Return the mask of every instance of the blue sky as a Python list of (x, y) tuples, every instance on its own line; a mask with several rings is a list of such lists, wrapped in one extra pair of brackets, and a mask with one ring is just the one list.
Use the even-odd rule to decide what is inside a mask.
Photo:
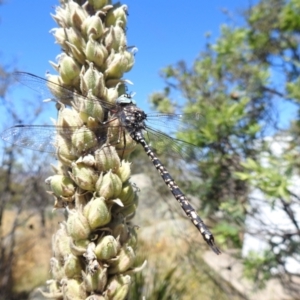
[[(120, 2), (129, 6), (128, 29), (127, 33), (128, 45), (135, 45), (139, 50), (136, 56), (136, 63), (132, 70), (123, 76), (133, 81), (132, 92), (136, 92), (136, 98), (140, 106), (146, 109), (147, 98), (150, 93), (160, 90), (163, 86), (163, 82), (159, 76), (159, 72), (164, 66), (175, 63), (182, 59), (191, 64), (200, 51), (204, 49), (206, 32), (211, 32), (213, 40), (218, 37), (221, 23), (228, 23), (228, 17), (222, 11), (223, 7), (236, 13), (249, 5), (250, 1), (246, 0), (212, 0), (208, 1), (190, 0), (186, 2), (176, 1), (145, 0), (141, 1), (128, 0)], [(8, 65), (12, 64), (20, 70), (30, 72), (42, 76), (48, 71), (55, 73), (48, 61), (55, 61), (55, 57), (61, 52), (58, 45), (54, 43), (54, 38), (49, 32), (52, 28), (57, 27), (50, 15), (58, 4), (58, 0), (28, 0), (24, 1), (16, 0), (6, 0), (4, 5), (0, 6), (0, 55), (1, 63)], [(14, 93), (12, 97), (20, 97)]]

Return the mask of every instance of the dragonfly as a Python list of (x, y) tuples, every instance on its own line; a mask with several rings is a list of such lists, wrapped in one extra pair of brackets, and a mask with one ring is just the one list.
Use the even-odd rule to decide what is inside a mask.
[[(136, 105), (136, 101), (128, 94), (123, 94), (113, 103), (108, 102), (95, 97), (86, 96), (56, 82), (42, 78), (34, 74), (23, 72), (18, 72), (14, 75), (18, 81), (54, 101), (63, 105), (69, 105), (74, 106), (74, 103), (83, 103), (88, 106), (94, 107), (100, 104), (104, 109), (107, 120), (98, 122), (99, 126), (92, 128), (95, 135), (94, 143), (85, 148), (79, 149), (81, 153), (91, 151), (95, 145), (107, 142), (108, 136), (105, 132), (104, 127), (108, 132), (111, 128), (116, 133), (111, 136), (116, 137), (114, 142), (118, 145), (118, 149), (124, 152), (131, 143), (127, 143), (128, 135), (135, 144), (140, 145), (149, 158), (176, 200), (177, 200), (185, 214), (191, 221), (200, 233), (207, 244), (218, 256), (221, 252), (215, 243), (214, 237), (202, 219), (190, 203), (188, 199), (179, 187), (167, 169), (155, 153), (152, 147), (152, 142), (155, 148), (161, 145), (178, 153), (185, 155), (188, 151), (189, 147), (194, 145), (175, 138), (161, 131), (150, 127), (148, 124), (151, 120), (157, 120), (162, 125), (166, 125), (183, 117), (181, 114), (147, 114)], [(71, 136), (79, 129), (70, 127), (68, 128), (57, 125), (17, 125), (5, 130), (0, 136), (3, 140), (16, 146), (49, 153), (57, 154), (64, 147), (60, 147), (61, 136), (72, 145), (72, 140)], [(89, 128), (83, 127), (83, 130), (90, 130)], [(121, 137), (123, 137), (123, 143), (121, 143)]]

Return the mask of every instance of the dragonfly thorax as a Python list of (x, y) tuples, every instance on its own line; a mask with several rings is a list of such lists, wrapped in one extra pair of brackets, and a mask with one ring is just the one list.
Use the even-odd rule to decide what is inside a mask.
[(134, 105), (130, 104), (132, 105), (123, 106), (119, 117), (121, 123), (131, 135), (141, 131), (145, 129), (146, 128), (145, 121), (147, 118), (147, 116), (145, 112)]

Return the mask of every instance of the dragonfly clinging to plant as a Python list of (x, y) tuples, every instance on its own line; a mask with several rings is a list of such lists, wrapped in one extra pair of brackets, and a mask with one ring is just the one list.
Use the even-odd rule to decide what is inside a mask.
[[(96, 124), (94, 122), (91, 127), (86, 124), (80, 129), (75, 126), (70, 126), (66, 127), (59, 124), (55, 125), (16, 125), (6, 130), (1, 134), (1, 138), (5, 141), (17, 146), (50, 153), (58, 153), (64, 149), (61, 145), (61, 140), (70, 145), (75, 156), (93, 150), (95, 146), (103, 144), (109, 140), (110, 144), (114, 142), (117, 147), (123, 154), (131, 144), (128, 140), (128, 135), (132, 142), (141, 145), (148, 156), (175, 198), (179, 203), (184, 212), (190, 219), (201, 234), (204, 240), (217, 255), (221, 253), (215, 243), (213, 235), (203, 221), (189, 202), (187, 198), (178, 186), (166, 168), (159, 159), (152, 148), (152, 144), (156, 150), (158, 144), (177, 152), (184, 152), (192, 145), (186, 142), (172, 137), (161, 131), (148, 126), (147, 122), (155, 119), (164, 124), (168, 127), (168, 123), (183, 117), (182, 115), (176, 114), (147, 114), (141, 109), (136, 106), (136, 103), (132, 97), (126, 94), (122, 95), (113, 103), (112, 103), (93, 97), (84, 96), (79, 93), (72, 90), (57, 83), (50, 81), (29, 73), (19, 72), (15, 74), (17, 80), (33, 89), (43, 93), (43, 96), (53, 99), (59, 103), (75, 106), (83, 104), (92, 108), (90, 109), (96, 111), (97, 105), (101, 105), (103, 111), (98, 114)], [(74, 135), (84, 133), (81, 131), (92, 132), (95, 139), (78, 149), (74, 149)], [(106, 133), (112, 130), (116, 133), (110, 135)], [(151, 143), (151, 147), (148, 141), (148, 139)], [(54, 94), (57, 98), (53, 97)]]

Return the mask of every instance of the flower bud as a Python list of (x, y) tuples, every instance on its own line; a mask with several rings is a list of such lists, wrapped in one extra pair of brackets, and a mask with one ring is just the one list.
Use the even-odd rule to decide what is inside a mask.
[(137, 48), (135, 48), (130, 52), (126, 50), (123, 52), (124, 56), (127, 60), (127, 65), (126, 69), (125, 73), (126, 72), (130, 71), (133, 66), (135, 61), (134, 58), (134, 54), (136, 50), (137, 52)]
[(111, 278), (110, 278), (107, 284), (107, 295), (109, 299), (114, 299), (121, 300), (126, 299), (131, 283), (131, 277), (128, 275), (117, 275)]
[(102, 67), (108, 55), (108, 52), (105, 46), (102, 44), (95, 41), (90, 37), (85, 49), (85, 53), (88, 61), (91, 62), (95, 63), (96, 66), (101, 67)]
[(104, 144), (101, 148), (95, 151), (95, 162), (96, 167), (99, 171), (106, 172), (110, 170), (118, 170), (120, 166), (120, 159), (114, 147)]
[(83, 279), (85, 283), (86, 291), (89, 292), (99, 293), (103, 292), (107, 283), (107, 268), (103, 267), (95, 271), (93, 274), (89, 273), (87, 274), (83, 273)]
[(120, 124), (120, 120), (118, 118), (116, 119), (112, 119), (109, 124), (111, 125), (107, 128), (107, 144), (110, 144), (115, 146), (113, 147), (119, 146), (119, 143), (121, 143), (124, 149), (123, 139), (122, 137), (120, 142), (120, 126), (123, 126)]
[(133, 266), (136, 256), (132, 247), (128, 246), (124, 246), (120, 251), (118, 257), (116, 258), (110, 259), (109, 264), (111, 265), (108, 269), (108, 274), (113, 274), (122, 273), (126, 271)]
[(75, 194), (75, 190), (76, 188), (72, 180), (68, 177), (61, 175), (55, 175), (50, 177), (50, 185), (52, 190), (56, 196), (60, 197), (71, 197)]
[(78, 281), (74, 279), (68, 279), (63, 285), (63, 292), (64, 296), (63, 299), (85, 299), (86, 297), (86, 293), (83, 285)]
[(117, 99), (119, 96), (119, 90), (122, 84), (120, 83), (118, 83), (115, 87), (109, 88), (106, 89), (105, 94), (104, 96), (103, 94), (104, 99), (108, 102), (112, 104), (115, 104)]
[(104, 73), (104, 74), (107, 79), (116, 78), (121, 78), (125, 72), (127, 72), (132, 66), (131, 64), (129, 65), (127, 57), (125, 57), (123, 53), (115, 53), (113, 57), (113, 60), (108, 64), (105, 63), (106, 69)]
[(110, 79), (106, 80), (106, 86), (109, 88), (113, 88), (119, 85), (118, 87), (119, 95), (123, 95), (127, 93), (125, 92), (128, 92), (127, 86), (125, 85), (133, 85), (133, 84), (130, 80), (126, 79), (118, 78), (116, 79)]
[[(78, 113), (73, 109), (65, 108), (61, 108), (58, 113), (57, 126), (65, 128), (65, 127), (70, 127), (71, 129), (80, 127), (84, 124), (83, 123)], [(69, 137), (69, 130), (66, 128), (65, 134), (67, 134), (68, 136), (66, 137)], [(60, 129), (60, 134), (64, 135), (64, 133), (63, 128), (61, 131)]]
[(77, 279), (81, 278), (82, 265), (78, 256), (74, 256), (73, 254), (70, 254), (66, 257), (64, 265), (64, 270), (66, 277), (71, 279), (72, 278), (74, 279), (79, 278)]
[(70, 246), (72, 254), (76, 256), (80, 256), (84, 254), (86, 252), (86, 248), (87, 248), (90, 242), (88, 239), (85, 239), (83, 240), (72, 241), (71, 239)]
[(52, 250), (54, 254), (55, 258), (58, 258), (56, 259), (61, 260), (65, 258), (70, 252), (70, 245), (71, 239), (67, 233), (65, 223), (63, 223), (62, 225), (61, 223), (60, 229), (53, 235), (52, 240)]
[(62, 82), (62, 81), (60, 76), (56, 75), (46, 74), (46, 77), (49, 82), (51, 82), (51, 85), (47, 83), (49, 89), (51, 93), (52, 94), (53, 94), (55, 99), (59, 99), (61, 103), (68, 105), (71, 105), (71, 98), (66, 99), (65, 92), (66, 91), (62, 88), (60, 88), (66, 85)]
[(98, 177), (97, 173), (95, 172), (93, 168), (87, 166), (81, 163), (77, 164), (76, 163), (72, 163), (72, 173), (69, 173), (70, 176), (77, 185), (81, 188), (85, 190), (92, 191), (94, 190), (96, 181), (97, 181)]
[(96, 186), (96, 188), (97, 194), (106, 199), (112, 199), (117, 198), (120, 193), (122, 189), (122, 183), (120, 179), (117, 175), (112, 173), (110, 169), (110, 171), (104, 175), (102, 180), (101, 181), (97, 181)]
[(85, 152), (91, 148), (95, 147), (97, 144), (97, 139), (94, 132), (92, 131), (88, 128), (84, 126), (80, 128), (75, 130), (72, 136), (72, 143), (75, 148), (77, 152), (77, 153), (81, 153)]
[(53, 35), (55, 39), (57, 44), (58, 44), (64, 48), (66, 47), (65, 40), (66, 42), (66, 36), (65, 31), (66, 33), (65, 29), (66, 30), (65, 28), (54, 28), (50, 30), (50, 33), (53, 34)]
[(65, 54), (63, 55), (62, 55), (59, 61), (60, 65), (59, 72), (63, 82), (68, 85), (71, 85), (74, 81), (78, 80), (78, 77), (80, 73), (80, 68), (77, 62), (71, 57)]
[(126, 47), (127, 42), (123, 27), (122, 25), (123, 25), (122, 21), (118, 21), (116, 25), (117, 26), (112, 26), (110, 27), (108, 32), (105, 37), (104, 42), (105, 42), (105, 46), (110, 50), (110, 49), (114, 49), (116, 52), (119, 51), (120, 46), (125, 47)]
[(64, 272), (63, 267), (60, 263), (57, 258), (52, 257), (50, 260), (50, 266), (51, 272), (53, 276), (53, 278), (59, 281), (64, 277)]
[(129, 180), (129, 179), (131, 175), (131, 170), (130, 165), (131, 167), (131, 162), (129, 162), (124, 160), (123, 159), (119, 168), (115, 173), (118, 175), (122, 182), (123, 183), (124, 183)]
[(70, 1), (69, 0), (68, 4), (70, 8), (71, 14), (71, 26), (69, 27), (75, 27), (80, 30), (82, 25), (84, 21), (88, 16), (87, 12), (79, 5), (76, 2)]
[[(103, 69), (106, 69), (111, 63), (114, 59), (116, 51), (113, 49), (112, 48), (107, 58), (103, 67)], [(106, 81), (108, 81), (107, 79)]]
[(103, 197), (99, 197), (91, 200), (84, 208), (83, 214), (87, 219), (90, 227), (93, 229), (103, 226), (107, 224), (111, 221), (111, 213), (109, 208), (108, 208), (104, 198)]
[(84, 240), (88, 238), (90, 234), (91, 230), (87, 219), (80, 211), (76, 211), (71, 213), (70, 214), (67, 221), (67, 228), (68, 232), (72, 238), (76, 241), (80, 240)]
[(59, 6), (57, 6), (55, 10), (56, 15), (51, 14), (52, 17), (59, 26), (65, 28), (70, 26), (71, 25), (69, 21), (69, 15), (68, 15), (66, 10), (63, 8)]
[(90, 100), (83, 101), (78, 103), (78, 101), (76, 104), (78, 108), (80, 117), (83, 122), (86, 123), (90, 122), (92, 125), (91, 118), (94, 120), (95, 125), (87, 128), (95, 128), (95, 126), (99, 127), (98, 121), (102, 122), (104, 118), (104, 114), (103, 109), (100, 103), (96, 97), (91, 94), (91, 90), (90, 89), (87, 96)]
[(85, 63), (86, 57), (84, 53), (82, 52), (85, 52), (80, 50), (82, 49), (79, 49), (73, 44), (68, 41), (65, 42), (68, 47), (70, 50), (72, 55), (76, 60), (77, 61), (81, 64), (83, 65)]
[(57, 149), (57, 156), (61, 163), (62, 163), (67, 166), (71, 166), (73, 162), (77, 159), (78, 156), (75, 155), (74, 150), (72, 147), (71, 143), (67, 142), (68, 141), (61, 136), (57, 135), (55, 138), (55, 145)]
[(82, 36), (81, 32), (72, 27), (68, 28), (64, 28), (68, 42), (72, 44), (79, 50), (83, 52), (85, 48), (86, 44), (86, 43), (83, 37)]
[(133, 151), (134, 151), (137, 144), (130, 136), (128, 132), (126, 132), (125, 135), (125, 137), (121, 139), (121, 142), (117, 144), (116, 145), (115, 147), (117, 152), (119, 156), (124, 157), (125, 157), (131, 153)]
[(100, 9), (109, 3), (109, 0), (88, 0), (89, 4), (94, 7), (95, 10), (99, 10)]
[(76, 242), (76, 245), (72, 239), (70, 239), (70, 253), (71, 253), (76, 256), (80, 256), (84, 254), (86, 252), (86, 248), (89, 243), (89, 240), (80, 240)]
[(95, 186), (96, 190), (97, 188), (96, 187), (101, 185), (101, 184), (103, 180), (103, 172), (101, 172), (97, 179)]
[[(80, 88), (82, 92), (82, 93), (86, 95), (91, 90), (93, 95), (99, 98), (101, 98), (105, 90), (105, 82), (103, 76), (103, 74), (94, 69), (93, 64), (94, 63), (89, 63), (89, 67), (87, 71), (82, 70), (81, 79), (81, 84)], [(95, 115), (90, 115), (93, 116)]]
[(122, 202), (125, 207), (133, 204), (135, 199), (136, 194), (130, 183), (126, 183), (123, 187), (121, 192), (119, 196)]
[(122, 21), (123, 23), (123, 28), (125, 28), (127, 23), (127, 13), (128, 9), (127, 5), (123, 5), (112, 9), (108, 12), (106, 17), (105, 20), (106, 27), (108, 27), (116, 25), (117, 21)]
[(111, 235), (107, 235), (109, 236), (105, 236), (98, 241), (95, 249), (95, 253), (97, 257), (98, 260), (107, 260), (117, 256), (120, 247), (120, 243)]
[(93, 15), (86, 19), (85, 26), (84, 24), (86, 31), (86, 35), (94, 40), (97, 40), (101, 38), (104, 33), (104, 27), (100, 17), (96, 15)]

